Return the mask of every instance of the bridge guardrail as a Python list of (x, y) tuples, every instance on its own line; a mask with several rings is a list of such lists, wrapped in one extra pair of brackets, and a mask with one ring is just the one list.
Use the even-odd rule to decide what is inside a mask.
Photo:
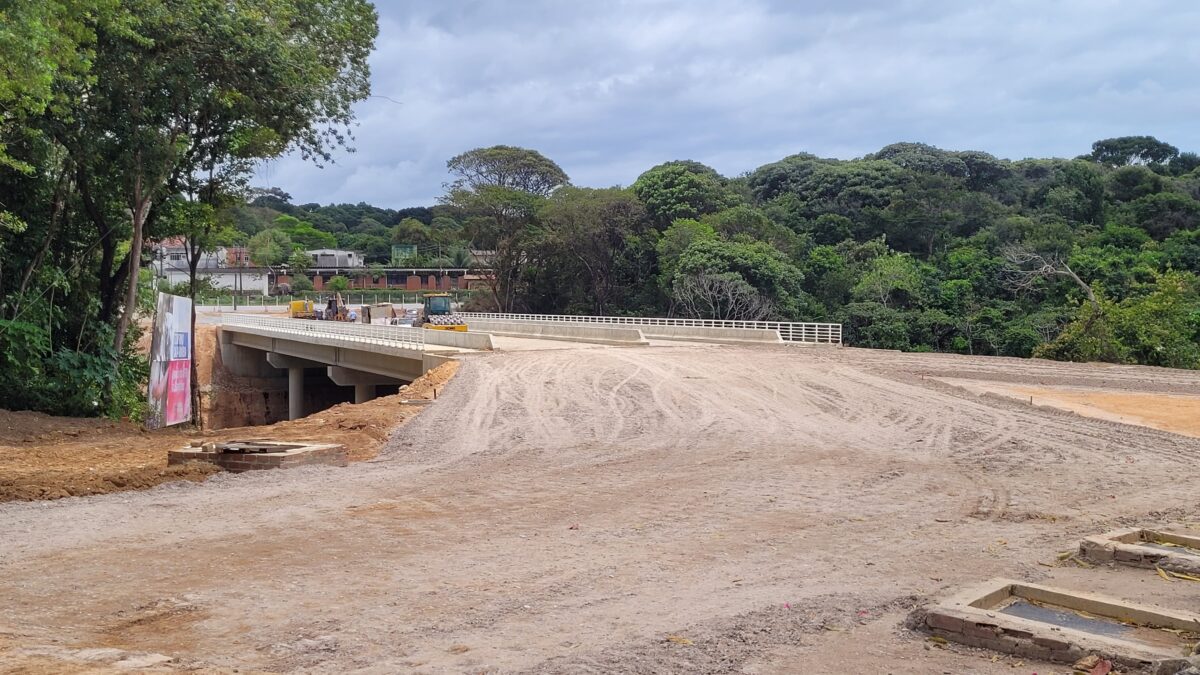
[(332, 338), (366, 344), (372, 344), (386, 347), (423, 350), (425, 345), (423, 330), (416, 328), (327, 321), (306, 320), (249, 315), (223, 315), (221, 319), (221, 325), (240, 326), (255, 328), (290, 337), (310, 336)]
[(567, 315), (554, 315), (503, 313), (459, 312), (463, 317), (484, 319), (572, 323), (611, 324), (637, 326), (684, 326), (714, 328), (732, 328), (778, 330), (783, 342), (842, 345), (842, 324), (832, 323), (687, 319), (679, 318)]

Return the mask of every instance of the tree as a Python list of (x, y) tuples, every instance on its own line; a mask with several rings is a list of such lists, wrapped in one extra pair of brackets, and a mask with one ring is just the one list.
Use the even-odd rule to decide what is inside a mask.
[(432, 234), (429, 226), (413, 218), (405, 218), (390, 230), (390, 238), (392, 243), (422, 246), (429, 243), (432, 239)]
[(1110, 175), (1108, 189), (1114, 201), (1121, 202), (1132, 201), (1142, 197), (1162, 192), (1166, 186), (1163, 178), (1144, 166), (1124, 166), (1116, 170)]
[[(277, 156), (293, 147), (304, 157), (327, 162), (332, 148), (345, 143), (345, 130), (353, 119), (352, 104), (369, 94), (367, 59), (377, 30), (373, 7), (361, 0), (275, 0), (266, 13), (258, 2), (211, 0), (180, 3), (169, 0), (130, 0), (122, 4), (136, 19), (136, 32), (99, 28), (92, 79), (75, 83), (71, 96), (79, 103), (62, 139), (79, 164), (78, 178), (88, 211), (111, 249), (113, 228), (94, 194), (98, 188), (115, 188), (131, 222), (130, 249), (115, 278), (102, 279), (110, 291), (137, 275), (129, 273), (140, 265), (142, 244), (156, 202), (168, 191), (201, 192), (196, 183), (207, 183), (213, 191), (224, 189), (233, 176), (246, 173), (250, 160)], [(130, 282), (115, 333), (115, 343), (121, 346), (136, 302), (137, 284)]]
[(1155, 239), (1161, 240), (1180, 230), (1191, 230), (1200, 226), (1200, 203), (1190, 197), (1171, 192), (1162, 192), (1138, 198), (1127, 206), (1134, 222), (1140, 226)]
[(715, 275), (704, 273), (677, 276), (673, 285), (673, 300), (680, 313), (687, 317), (706, 319), (755, 321), (768, 318), (773, 313), (772, 304), (753, 287), (736, 274)]
[(349, 289), (350, 285), (350, 281), (347, 277), (340, 275), (332, 276), (326, 286), (331, 292), (343, 292)]
[(925, 175), (916, 177), (905, 184), (900, 193), (887, 207), (889, 240), (895, 248), (911, 252), (921, 252), (928, 258), (933, 257), (935, 244), (951, 235), (965, 219), (962, 206), (963, 192), (959, 182), (944, 175)]
[(1057, 253), (1044, 253), (1017, 245), (1006, 246), (1003, 252), (1009, 264), (1007, 271), (1009, 283), (1014, 290), (1025, 291), (1032, 289), (1038, 280), (1062, 277), (1069, 279), (1081, 290), (1088, 302), (1096, 310), (1100, 309), (1097, 297), (1092, 288), (1077, 275), (1064, 257)]
[(747, 205), (739, 205), (702, 217), (703, 222), (710, 224), (716, 232), (725, 238), (730, 239), (741, 237), (770, 243), (777, 248), (788, 253), (797, 253), (799, 248), (799, 239), (794, 232), (774, 222), (760, 210)]
[(530, 247), (534, 238), (533, 225), (546, 196), (558, 187), (568, 183), (568, 177), (555, 163), (535, 151), (507, 146), (471, 150), (448, 161), (448, 170), (457, 177), (442, 200), (468, 216), (468, 231), (476, 244), (493, 250), (490, 268), (484, 275), (499, 312), (512, 311), (517, 300), (522, 271), (528, 259)]
[(691, 244), (680, 257), (674, 281), (691, 276), (706, 275), (729, 279), (740, 278), (768, 300), (780, 316), (795, 318), (811, 312), (811, 301), (802, 289), (803, 273), (780, 252), (765, 242), (730, 242), (700, 239)]
[(541, 211), (540, 219), (555, 247), (578, 265), (587, 284), (585, 295), (590, 299), (591, 311), (595, 314), (605, 315), (620, 288), (619, 264), (628, 240), (647, 227), (645, 208), (631, 192), (617, 188), (599, 190), (583, 188), (565, 187), (555, 192)]
[(888, 307), (897, 300), (897, 294), (902, 293), (905, 298), (912, 299), (917, 297), (920, 291), (922, 276), (916, 262), (907, 254), (894, 253), (875, 258), (868, 270), (854, 287), (853, 292), (856, 298), (863, 300), (869, 299)]
[(311, 256), (303, 250), (294, 250), (286, 257), (286, 263), (289, 269), (293, 274), (306, 272), (311, 266), (312, 260)]
[(291, 195), (285, 191), (277, 187), (253, 187), (248, 190), (246, 196), (246, 203), (260, 207), (279, 208), (289, 206), (292, 199)]
[(486, 188), (501, 188), (544, 197), (559, 187), (568, 183), (568, 177), (559, 166), (537, 151), (511, 146), (498, 145), (469, 151), (450, 159), (447, 164), (448, 170), (457, 177), (451, 187), (451, 191), (458, 190), (477, 192)]
[(889, 161), (911, 171), (922, 174), (940, 174), (957, 178), (965, 178), (968, 173), (967, 164), (955, 153), (946, 151), (926, 144), (905, 142), (886, 146), (869, 158)]
[(298, 246), (305, 250), (328, 248), (334, 248), (338, 245), (336, 238), (331, 234), (317, 230), (312, 224), (288, 215), (280, 215), (275, 220), (275, 225), (279, 230), (287, 235), (294, 245)]
[(633, 192), (645, 205), (648, 214), (659, 229), (664, 229), (674, 220), (682, 218), (694, 218), (732, 206), (736, 200), (725, 187), (716, 172), (694, 162), (669, 162), (657, 166), (640, 175), (632, 186)]
[(262, 267), (269, 267), (281, 264), (292, 254), (293, 244), (290, 238), (282, 229), (270, 229), (261, 232), (251, 237), (247, 244), (247, 253), (251, 261), (256, 265)]
[(1115, 167), (1129, 165), (1164, 164), (1170, 161), (1179, 154), (1178, 149), (1151, 136), (1126, 136), (1095, 141), (1092, 146), (1091, 158), (1095, 161)]

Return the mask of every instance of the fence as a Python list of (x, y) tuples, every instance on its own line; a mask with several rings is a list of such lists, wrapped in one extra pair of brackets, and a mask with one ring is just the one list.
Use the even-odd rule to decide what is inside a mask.
[(422, 329), (403, 327), (341, 322), (278, 318), (250, 315), (229, 315), (221, 317), (222, 326), (247, 327), (258, 333), (276, 337), (299, 338), (307, 336), (329, 338), (352, 343), (368, 344), (385, 347), (420, 350), (424, 349), (424, 333)]
[[(313, 291), (279, 296), (267, 296), (257, 295), (236, 297), (228, 295), (206, 296), (198, 296), (195, 301), (198, 308), (219, 311), (246, 310), (278, 308), (284, 309), (291, 300), (325, 300), (334, 294), (328, 291), (320, 292)], [(420, 305), (425, 294), (434, 292), (403, 292), (369, 291), (342, 292), (343, 301), (348, 305), (356, 305), (376, 303), (409, 304)], [(448, 291), (455, 302), (461, 302), (465, 298), (470, 297), (470, 291)]]
[(842, 345), (842, 325), (835, 323), (719, 320), (643, 317), (564, 315), (520, 314), (510, 313), (482, 313), (462, 312), (463, 317), (483, 319), (575, 323), (608, 324), (639, 326), (684, 326), (714, 328), (729, 328), (777, 330), (784, 342)]

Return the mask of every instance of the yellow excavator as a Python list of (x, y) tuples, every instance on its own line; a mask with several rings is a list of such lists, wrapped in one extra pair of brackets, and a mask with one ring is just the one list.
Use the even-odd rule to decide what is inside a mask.
[(468, 330), (464, 317), (453, 312), (450, 294), (446, 293), (431, 293), (424, 296), (421, 314), (416, 324), (428, 329), (464, 332)]

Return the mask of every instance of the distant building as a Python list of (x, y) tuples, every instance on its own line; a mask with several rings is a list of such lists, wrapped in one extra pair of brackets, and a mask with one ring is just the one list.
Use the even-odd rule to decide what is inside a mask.
[[(245, 247), (219, 247), (214, 250), (200, 253), (196, 270), (197, 279), (209, 281), (213, 287), (247, 293), (268, 293), (271, 283), (269, 270), (251, 266)], [(181, 237), (173, 237), (151, 245), (154, 256), (152, 266), (156, 276), (164, 283), (171, 285), (190, 282), (190, 273), (186, 241)]]
[(318, 269), (345, 268), (361, 268), (366, 266), (361, 254), (355, 251), (334, 249), (318, 249), (306, 251), (312, 260), (311, 267)]

